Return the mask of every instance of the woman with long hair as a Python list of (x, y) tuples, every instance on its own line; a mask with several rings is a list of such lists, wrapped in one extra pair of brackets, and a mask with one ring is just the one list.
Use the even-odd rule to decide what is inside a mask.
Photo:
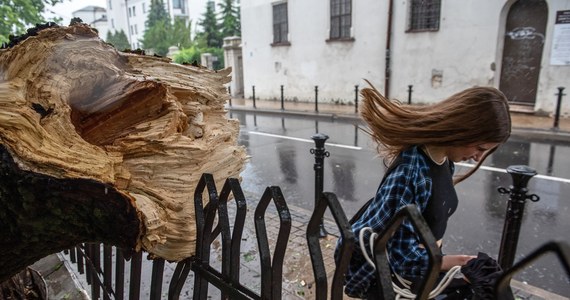
[[(362, 90), (363, 101), (361, 115), (367, 124), (369, 133), (378, 146), (379, 153), (390, 166), (373, 198), (352, 220), (352, 229), (358, 239), (361, 230), (366, 229), (372, 232), (381, 233), (389, 222), (402, 207), (411, 204), (416, 205), (429, 226), (440, 247), (447, 225), (447, 221), (457, 208), (458, 200), (454, 185), (464, 180), (474, 173), (488, 156), (510, 137), (511, 123), (507, 98), (498, 90), (491, 87), (477, 87), (469, 88), (433, 105), (419, 106), (406, 105), (386, 99), (373, 87)], [(387, 253), (392, 273), (414, 286), (428, 271), (428, 255), (410, 221), (405, 220), (387, 243)], [(375, 284), (377, 280), (375, 269), (364, 256), (372, 257), (369, 248), (369, 231), (363, 235), (364, 248), (360, 248), (360, 240), (356, 241), (355, 247), (345, 280), (345, 293), (353, 297), (374, 299), (376, 290)], [(442, 256), (441, 272), (445, 272), (456, 266), (462, 266), (475, 257), (463, 254)], [(473, 159), (477, 164), (465, 174), (454, 176), (454, 163)]]

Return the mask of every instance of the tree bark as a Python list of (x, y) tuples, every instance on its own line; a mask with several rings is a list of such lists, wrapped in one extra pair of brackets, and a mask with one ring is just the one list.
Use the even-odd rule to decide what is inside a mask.
[(52, 27), (42, 30), (7, 49), (0, 50), (0, 153), (0, 283), (40, 258), (84, 242), (101, 242), (137, 251), (144, 249), (154, 256), (173, 261), (181, 260), (194, 254), (196, 237), (193, 200), (194, 187), (203, 173), (212, 173), (220, 186), (226, 178), (239, 176), (246, 158), (245, 149), (237, 144), (239, 125), (237, 121), (227, 119), (224, 104), (230, 98), (223, 84), (230, 82), (230, 68), (216, 72), (200, 67), (175, 64), (166, 58), (119, 52), (98, 38), (97, 33), (84, 23), (66, 27)]

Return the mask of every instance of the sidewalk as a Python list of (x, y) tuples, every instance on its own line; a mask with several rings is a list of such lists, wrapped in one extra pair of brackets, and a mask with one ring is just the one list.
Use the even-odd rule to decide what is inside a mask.
[[(354, 105), (326, 104), (318, 103), (318, 112), (315, 111), (315, 103), (284, 101), (283, 106), (285, 108), (281, 111), (281, 101), (263, 100), (256, 100), (255, 109), (252, 99), (234, 98), (226, 105), (226, 109), (230, 111), (247, 111), (261, 113), (273, 113), (326, 118), (356, 122), (362, 122), (358, 113)], [(554, 116), (543, 116), (521, 112), (511, 111), (512, 131), (512, 136), (518, 136), (533, 139), (539, 139), (564, 142), (570, 142), (570, 118), (561, 116), (559, 120), (558, 129), (554, 128)]]
[[(292, 221), (292, 226), (283, 267), (282, 299), (288, 300), (307, 299), (315, 299), (315, 292), (316, 288), (313, 276), (313, 271), (306, 240), (306, 229), (312, 212), (302, 208), (289, 205)], [(65, 256), (58, 254), (54, 254), (37, 262), (32, 267), (42, 274), (47, 282), (50, 299), (78, 299), (85, 300), (90, 298), (85, 290), (89, 291), (90, 287), (81, 285), (82, 280), (78, 280), (70, 267), (63, 260)], [(242, 249), (241, 272), (242, 282), (247, 283), (250, 288), (259, 290), (259, 283), (255, 281), (260, 279), (259, 263), (256, 250), (256, 241), (251, 238), (255, 236), (254, 222), (252, 213), (255, 208), (255, 204), (248, 200), (248, 216), (245, 223), (243, 244)], [(335, 223), (325, 218), (324, 223), (329, 235), (320, 240), (321, 248), (328, 279), (328, 289), (330, 298), (330, 286), (335, 266), (333, 255), (338, 236), (338, 231)], [(512, 280), (511, 285), (516, 300), (566, 300), (570, 299), (518, 281)], [(270, 249), (273, 249), (279, 228), (279, 216), (275, 213), (268, 212), (265, 218), (269, 239)], [(210, 293), (216, 295), (216, 289), (211, 288)], [(193, 282), (189, 281), (185, 284), (191, 288)], [(230, 207), (230, 220), (234, 217)], [(347, 300), (354, 299), (344, 295)], [(247, 194), (246, 198), (251, 199)], [(218, 253), (213, 257), (217, 257)]]

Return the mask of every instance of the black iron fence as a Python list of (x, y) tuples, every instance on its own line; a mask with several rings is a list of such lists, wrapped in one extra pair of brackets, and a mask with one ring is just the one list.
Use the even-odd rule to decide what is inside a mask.
[[(128, 253), (107, 245), (95, 244), (82, 244), (69, 251), (70, 258), (90, 286), (92, 299), (171, 299), (190, 298), (189, 294), (181, 296), (184, 286), (193, 278), (192, 299), (208, 299), (210, 284), (220, 291), (220, 299), (281, 299), (284, 259), (291, 230), (292, 218), (280, 188), (276, 186), (267, 187), (254, 211), (254, 223), (260, 265), (250, 267), (260, 269), (260, 288), (256, 290), (241, 282), (240, 273), (243, 235), (247, 211), (247, 202), (238, 180), (233, 178), (227, 179), (219, 195), (211, 174), (203, 174), (195, 190), (194, 199), (197, 231), (196, 254), (176, 264), (174, 271), (170, 277), (165, 276), (165, 260), (153, 259), (149, 293), (141, 296), (142, 252)], [(354, 246), (354, 236), (344, 211), (333, 193), (323, 192), (316, 187), (319, 196), (306, 229), (306, 239), (313, 270), (316, 299), (343, 299), (343, 281)], [(513, 177), (513, 185), (508, 189), (500, 188), (500, 192), (510, 194), (501, 249), (499, 256), (505, 271), (497, 283), (495, 290), (496, 299), (510, 299), (512, 295), (509, 287), (512, 276), (545, 254), (555, 253), (570, 277), (570, 246), (561, 242), (549, 242), (512, 266), (525, 200), (539, 200), (536, 195), (527, 195), (526, 184), (536, 172), (525, 166), (514, 166), (507, 170)], [(378, 277), (377, 285), (384, 299), (395, 299), (385, 248), (388, 239), (405, 218), (409, 218), (427, 249), (430, 257), (431, 271), (421, 284), (416, 299), (426, 299), (437, 277), (441, 258), (441, 252), (421, 215), (415, 207), (409, 206), (401, 210), (375, 242), (375, 260)], [(331, 279), (327, 275), (323, 254), (319, 240), (323, 234), (323, 218), (327, 210), (331, 212), (343, 242), (339, 247), (340, 255)], [(265, 220), (268, 214), (276, 214), (279, 218), (279, 227), (274, 242), (270, 243)], [(221, 252), (221, 266), (212, 266), (211, 253)], [(235, 212), (231, 223), (227, 205), (230, 200), (234, 202)], [(316, 183), (320, 182), (323, 169), (315, 166)], [(323, 145), (317, 144), (318, 153), (312, 151), (316, 155), (326, 152)], [(215, 240), (221, 240), (221, 248), (212, 246)], [(209, 199), (204, 206), (203, 195), (208, 195)], [(324, 159), (316, 159), (316, 164), (322, 164)], [(267, 209), (272, 202), (275, 209)], [(130, 271), (126, 267), (126, 262), (130, 262)], [(163, 291), (164, 285), (169, 287)]]
[[(554, 121), (552, 129), (555, 130), (559, 130), (559, 122), (561, 113), (562, 105), (562, 99), (566, 94), (563, 93), (565, 87), (557, 87), (558, 93), (556, 93), (556, 104), (553, 111), (553, 117)], [(354, 89), (354, 102), (347, 100), (345, 105), (354, 105), (355, 113), (358, 113), (359, 93), (359, 86), (355, 84)], [(286, 110), (285, 103), (285, 86), (280, 84), (280, 110)], [(314, 103), (315, 107), (314, 111), (319, 113), (318, 86), (314, 86)], [(411, 105), (412, 103), (413, 85), (407, 85), (407, 104)], [(255, 84), (252, 88), (252, 92), (253, 108), (257, 108), (256, 104), (256, 100), (260, 100), (256, 96)], [(230, 98), (229, 107), (233, 106)], [(297, 95), (296, 97), (303, 97), (301, 96)], [(323, 101), (321, 104), (325, 104)]]

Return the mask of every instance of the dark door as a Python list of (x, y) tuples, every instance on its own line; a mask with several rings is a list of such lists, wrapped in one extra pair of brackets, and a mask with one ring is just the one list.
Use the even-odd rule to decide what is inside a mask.
[(544, 45), (548, 10), (546, 2), (542, 0), (519, 0), (511, 6), (507, 18), (505, 34), (501, 74), (499, 87), (513, 104), (534, 105), (536, 99), (537, 87), (541, 65), (542, 54)]

